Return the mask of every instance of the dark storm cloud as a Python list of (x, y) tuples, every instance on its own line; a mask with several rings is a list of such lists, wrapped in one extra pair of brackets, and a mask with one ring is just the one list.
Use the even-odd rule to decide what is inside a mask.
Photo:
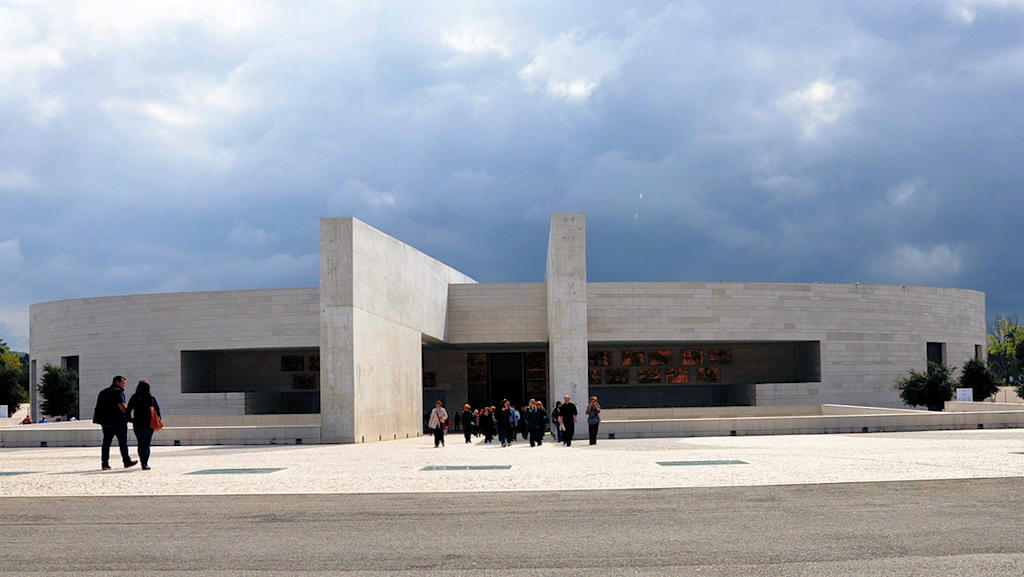
[(318, 283), (318, 216), (353, 215), (484, 282), (542, 281), (549, 218), (553, 212), (585, 212), (587, 218), (590, 280), (719, 280), (933, 284), (985, 290), (990, 315), (1024, 309), (1021, 271), (1011, 257), (1024, 208), (1019, 188), (1024, 80), (1024, 4), (999, 0), (953, 0), (933, 3), (789, 2), (758, 5), (714, 2), (526, 3), (278, 3), (0, 3), (0, 337), (26, 349), (29, 303), (71, 297), (163, 291), (312, 286)]

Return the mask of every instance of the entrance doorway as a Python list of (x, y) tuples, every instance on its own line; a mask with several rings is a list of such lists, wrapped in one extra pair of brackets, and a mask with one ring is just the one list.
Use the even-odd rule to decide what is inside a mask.
[(508, 399), (516, 408), (524, 405), (525, 387), (523, 353), (493, 353), (489, 356), (490, 380), (490, 395), (491, 404), (496, 405), (503, 399)]
[(524, 352), (467, 353), (468, 381), (468, 402), (475, 408), (486, 406), (498, 406), (503, 399), (507, 399), (517, 407), (524, 406), (530, 398), (546, 401), (547, 391), (547, 353), (542, 351)]

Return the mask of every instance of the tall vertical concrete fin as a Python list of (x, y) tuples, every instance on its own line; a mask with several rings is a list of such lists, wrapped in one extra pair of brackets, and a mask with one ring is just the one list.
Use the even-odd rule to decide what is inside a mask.
[(585, 215), (581, 214), (557, 214), (552, 217), (548, 248), (546, 271), (547, 301), (547, 321), (549, 340), (549, 402), (553, 403), (568, 394), (575, 403), (585, 402), (588, 393), (588, 336)]
[(323, 442), (367, 442), (419, 435), (422, 431), (422, 345), (424, 336), (443, 341), (446, 329), (449, 285), (476, 282), (469, 277), (358, 220), (350, 218), (321, 219), (321, 433)]
[(353, 243), (353, 218), (320, 218), (320, 355), (321, 441), (325, 443), (354, 442), (354, 398), (355, 376), (354, 370)]

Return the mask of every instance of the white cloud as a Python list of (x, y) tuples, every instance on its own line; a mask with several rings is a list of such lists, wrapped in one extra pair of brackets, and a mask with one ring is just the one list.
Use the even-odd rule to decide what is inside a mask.
[(952, 0), (947, 3), (946, 8), (947, 15), (954, 21), (969, 25), (973, 24), (978, 15), (979, 11), (1002, 10), (1011, 9), (1024, 10), (1024, 0)]
[(11, 239), (0, 242), (0, 271), (5, 271), (10, 272), (21, 267), (24, 261), (21, 251), (19, 239)]
[(20, 352), (29, 352), (29, 315), (28, 306), (14, 308), (0, 308), (0, 336), (9, 346), (13, 350)]
[(542, 43), (535, 51), (531, 61), (519, 71), (519, 77), (530, 90), (541, 88), (552, 97), (570, 101), (582, 101), (587, 99), (607, 77), (618, 68), (621, 58), (617, 53), (615, 47), (602, 38), (582, 39), (576, 30), (561, 34), (555, 41)]
[(962, 271), (965, 260), (962, 247), (951, 247), (945, 244), (940, 244), (924, 249), (906, 243), (895, 248), (876, 263), (875, 272), (883, 275), (892, 282), (915, 283), (927, 283), (944, 281), (956, 276)]
[(457, 53), (468, 56), (484, 57), (493, 55), (507, 61), (514, 55), (512, 36), (499, 25), (493, 23), (476, 21), (458, 26), (441, 34), (441, 41), (444, 46)]
[(802, 128), (803, 135), (807, 138), (816, 138), (822, 127), (836, 123), (855, 106), (859, 89), (858, 84), (850, 80), (835, 82), (824, 79), (818, 79), (788, 94), (776, 103), (778, 108), (791, 115)]
[(333, 193), (328, 201), (328, 205), (334, 210), (347, 211), (352, 212), (354, 207), (365, 206), (375, 210), (389, 209), (397, 207), (397, 201), (394, 193), (378, 191), (361, 180), (354, 179), (346, 181)]
[(35, 179), (26, 171), (19, 169), (4, 169), (0, 171), (0, 191), (21, 192), (32, 190), (36, 187)]
[(888, 200), (892, 206), (899, 208), (906, 206), (922, 189), (927, 184), (923, 178), (917, 177), (909, 181), (900, 184), (888, 190), (886, 194)]
[(278, 239), (279, 234), (269, 232), (261, 228), (251, 226), (247, 223), (243, 222), (235, 225), (228, 235), (228, 240), (232, 245), (244, 247), (257, 248), (266, 246)]

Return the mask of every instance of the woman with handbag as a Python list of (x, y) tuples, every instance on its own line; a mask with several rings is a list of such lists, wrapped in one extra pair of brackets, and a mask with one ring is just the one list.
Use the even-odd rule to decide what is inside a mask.
[(140, 380), (136, 390), (127, 403), (126, 412), (129, 422), (133, 422), (133, 430), (137, 441), (139, 458), (142, 470), (150, 470), (149, 463), (153, 433), (162, 427), (160, 408), (156, 398), (151, 394), (151, 386), (146, 380)]
[(448, 414), (444, 408), (441, 400), (436, 400), (434, 409), (432, 409), (428, 423), (428, 427), (433, 431), (434, 435), (435, 448), (440, 446), (444, 446), (444, 434), (447, 427)]
[(589, 402), (586, 412), (588, 418), (589, 434), (589, 445), (595, 445), (597, 441), (598, 430), (600, 422), (600, 414), (601, 410), (596, 396), (591, 396)]

